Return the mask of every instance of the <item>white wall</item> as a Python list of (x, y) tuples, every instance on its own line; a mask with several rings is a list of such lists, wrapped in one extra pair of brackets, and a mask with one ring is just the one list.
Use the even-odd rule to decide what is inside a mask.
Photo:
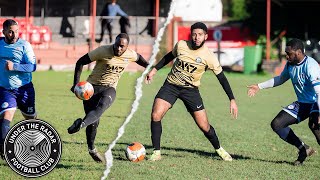
[(174, 15), (178, 17), (182, 17), (183, 22), (184, 21), (213, 21), (218, 22), (222, 21), (222, 5), (221, 0), (176, 0), (176, 6), (175, 10)]

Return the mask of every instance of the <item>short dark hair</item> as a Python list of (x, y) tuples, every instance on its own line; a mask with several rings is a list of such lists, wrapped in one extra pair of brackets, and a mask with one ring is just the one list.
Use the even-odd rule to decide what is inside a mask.
[(208, 30), (206, 25), (204, 23), (200, 22), (198, 22), (194, 23), (191, 27), (191, 32), (195, 29), (201, 29), (207, 33)]
[(296, 50), (300, 49), (304, 54), (304, 45), (302, 40), (295, 38), (292, 39), (288, 42), (287, 42), (286, 46), (290, 46), (292, 50), (296, 51)]
[(123, 38), (127, 39), (128, 42), (128, 44), (130, 40), (128, 34), (124, 33), (121, 33), (117, 35), (116, 39), (119, 38)]
[(14, 25), (18, 25), (18, 24), (15, 20), (11, 19), (8, 19), (4, 21), (3, 24), (3, 29), (5, 29), (5, 30), (9, 28), (10, 26)]

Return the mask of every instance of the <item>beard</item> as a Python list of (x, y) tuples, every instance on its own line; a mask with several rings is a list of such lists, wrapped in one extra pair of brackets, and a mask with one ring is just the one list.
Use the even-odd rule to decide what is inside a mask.
[(11, 44), (12, 44), (16, 42), (17, 38), (13, 37), (5, 37), (5, 39), (6, 43)]
[(289, 60), (288, 63), (290, 65), (297, 65), (299, 62), (300, 61), (296, 58), (295, 58), (290, 62)]
[(192, 43), (192, 49), (195, 50), (196, 50), (202, 47), (205, 41), (203, 41), (198, 47), (194, 41), (192, 41), (191, 45)]

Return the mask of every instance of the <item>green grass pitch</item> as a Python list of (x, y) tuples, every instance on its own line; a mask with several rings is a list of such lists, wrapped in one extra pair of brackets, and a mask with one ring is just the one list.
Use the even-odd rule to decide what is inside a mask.
[[(216, 78), (211, 72), (206, 72), (202, 78), (200, 90), (210, 122), (216, 130), (221, 144), (235, 159), (231, 162), (225, 162), (220, 159), (208, 141), (198, 128), (180, 100), (178, 100), (174, 106), (166, 115), (162, 122), (163, 132), (161, 141), (163, 158), (160, 162), (149, 162), (145, 160), (137, 163), (126, 161), (125, 152), (126, 145), (134, 141), (139, 141), (146, 147), (148, 156), (152, 151), (150, 135), (150, 114), (154, 97), (164, 81), (169, 69), (159, 70), (152, 85), (143, 85), (143, 94), (139, 108), (125, 129), (125, 133), (120, 139), (113, 150), (114, 163), (108, 178), (113, 179), (260, 179), (319, 179), (320, 157), (316, 154), (306, 160), (303, 166), (295, 167), (290, 164), (297, 158), (297, 150), (284, 142), (273, 132), (270, 126), (270, 122), (283, 106), (287, 105), (296, 100), (291, 83), (288, 82), (279, 87), (260, 91), (255, 98), (246, 97), (247, 85), (270, 79), (271, 75), (246, 75), (234, 73), (226, 73), (236, 98), (239, 110), (239, 116), (237, 120), (232, 119), (229, 113), (229, 104), (228, 99)], [(36, 90), (36, 106), (39, 118), (48, 122), (57, 130), (62, 141), (62, 155), (59, 163), (52, 172), (38, 179), (85, 179), (100, 179), (105, 169), (105, 165), (95, 163), (88, 154), (87, 149), (84, 128), (76, 134), (69, 135), (66, 130), (76, 118), (85, 116), (81, 103), (69, 90), (73, 80), (73, 72), (47, 72), (34, 72), (33, 79)], [(104, 113), (101, 119), (96, 140), (96, 146), (100, 152), (104, 152), (116, 136), (119, 128), (129, 113), (134, 99), (134, 87), (137, 79), (142, 73), (125, 73), (120, 80), (117, 90), (117, 98), (113, 105)], [(299, 137), (314, 148), (319, 149), (315, 139), (308, 127), (307, 120), (297, 125), (291, 126)], [(11, 170), (4, 161), (0, 159), (0, 179), (26, 179)], [(18, 109), (14, 119), (14, 124), (23, 119)], [(88, 76), (89, 72), (83, 71), (82, 81)]]

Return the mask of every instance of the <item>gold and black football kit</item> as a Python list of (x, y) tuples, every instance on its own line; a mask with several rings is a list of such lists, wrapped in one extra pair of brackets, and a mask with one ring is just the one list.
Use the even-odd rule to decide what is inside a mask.
[(113, 47), (112, 45), (106, 45), (98, 48), (88, 53), (89, 56), (91, 61), (96, 61), (96, 64), (92, 72), (88, 78), (87, 81), (91, 83), (91, 84), (98, 85), (108, 86), (116, 88), (118, 82), (125, 69), (129, 64), (130, 62), (134, 62), (138, 60), (138, 56), (136, 52), (130, 49), (128, 49), (120, 56), (114, 56)]
[[(121, 56), (115, 56), (114, 54), (113, 45), (104, 45), (106, 46), (101, 46), (79, 59), (76, 66), (76, 70), (74, 83), (77, 83), (79, 81), (81, 70), (82, 69), (81, 65), (89, 64), (91, 62), (96, 61), (95, 67), (92, 72), (86, 80), (94, 86), (94, 94), (88, 101), (83, 101), (86, 113), (86, 122), (90, 123), (96, 121), (96, 117), (100, 117), (105, 110), (113, 103), (116, 97), (116, 88), (119, 80), (125, 69), (129, 64), (131, 62), (135, 62), (144, 67), (147, 67), (148, 64), (142, 56), (138, 54), (134, 51), (128, 48)], [(92, 113), (92, 119), (90, 115), (90, 114)]]
[(180, 40), (175, 46), (174, 49), (165, 56), (155, 67), (158, 70), (171, 61), (175, 58), (171, 71), (170, 71), (164, 84), (161, 88), (155, 98), (160, 98), (167, 101), (172, 105), (174, 104), (177, 98), (180, 98), (184, 103), (187, 109), (191, 112), (198, 111), (204, 109), (204, 107), (201, 96), (197, 87), (200, 86), (200, 80), (204, 72), (208, 69), (212, 71), (218, 78), (218, 79), (229, 98), (230, 99), (234, 99), (232, 91), (228, 82), (224, 75), (223, 70), (218, 60), (214, 54), (210, 51), (208, 47), (204, 45), (197, 50), (191, 49), (191, 41)]
[(187, 41), (181, 40), (175, 46), (172, 53), (176, 59), (174, 63), (171, 71), (168, 75), (167, 80), (169, 83), (174, 84), (179, 86), (190, 87), (198, 87), (200, 84), (200, 80), (204, 72), (208, 69), (212, 70), (216, 75), (222, 72), (222, 68), (218, 60), (214, 54), (204, 45), (200, 48), (196, 50), (191, 49), (191, 42)]
[[(199, 47), (192, 40), (188, 41), (181, 40), (175, 45), (174, 49), (165, 55), (157, 64), (147, 78), (151, 80), (156, 71), (160, 69), (170, 62), (175, 59), (172, 68), (167, 77), (166, 80), (156, 96), (151, 115), (151, 138), (154, 151), (150, 158), (150, 160), (156, 161), (161, 159), (160, 147), (160, 143), (162, 132), (162, 125), (161, 121), (164, 115), (167, 111), (167, 109), (161, 106), (166, 106), (164, 102), (158, 100), (161, 99), (169, 103), (173, 106), (177, 99), (182, 100), (186, 108), (194, 120), (205, 136), (222, 159), (230, 162), (232, 158), (220, 145), (218, 137), (215, 132), (214, 128), (208, 122), (206, 111), (203, 110), (204, 108), (203, 102), (198, 88), (200, 85), (200, 80), (203, 74), (207, 69), (211, 70), (215, 74), (230, 100), (234, 98), (229, 84), (224, 74), (221, 66), (215, 55), (207, 48), (203, 41)], [(193, 39), (198, 36), (202, 38), (207, 36), (207, 26), (201, 22), (195, 22), (190, 28)], [(231, 102), (235, 105), (234, 109), (236, 110), (236, 106), (231, 100), (230, 105), (231, 109)]]
[(93, 61), (96, 61), (96, 64), (92, 72), (86, 80), (94, 86), (94, 94), (89, 100), (83, 101), (83, 104), (86, 115), (81, 122), (81, 128), (86, 127), (86, 134), (88, 149), (94, 150), (94, 143), (100, 118), (104, 111), (111, 106), (114, 101), (116, 97), (116, 88), (119, 80), (125, 69), (129, 64), (131, 62), (135, 62), (140, 65), (144, 67), (148, 67), (148, 62), (139, 54), (132, 50), (128, 48), (121, 56), (115, 56), (114, 54), (113, 45), (105, 45), (98, 48), (81, 57), (77, 62), (75, 70), (74, 79), (74, 85), (79, 82), (83, 65), (89, 64)]

